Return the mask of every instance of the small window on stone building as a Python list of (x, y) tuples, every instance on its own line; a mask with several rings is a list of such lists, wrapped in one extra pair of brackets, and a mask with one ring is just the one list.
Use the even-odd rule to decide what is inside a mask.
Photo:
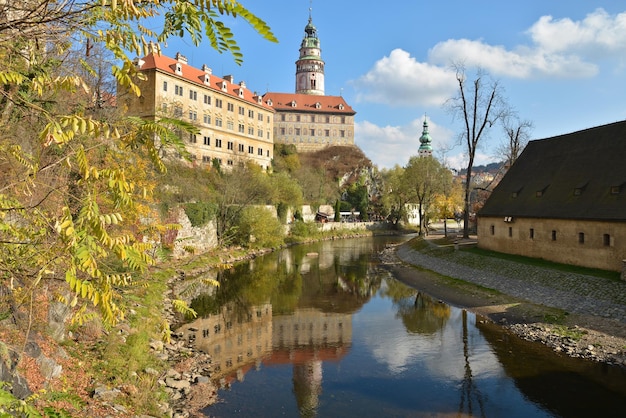
[(535, 232), (533, 228), (530, 228), (529, 233), (529, 237), (531, 240), (535, 238)]
[(603, 234), (603, 245), (606, 246), (611, 246), (611, 238), (610, 234)]
[(610, 193), (614, 195), (616, 194), (620, 194), (622, 186), (620, 185), (616, 186), (611, 186), (610, 191)]
[(512, 227), (508, 227), (508, 236), (510, 237), (514, 236), (513, 235)]
[(578, 241), (580, 244), (584, 244), (585, 240), (585, 234), (583, 232), (579, 232), (581, 233), (578, 233)]
[(556, 230), (552, 230), (551, 237), (552, 241), (556, 241), (557, 237), (557, 232)]
[(490, 233), (491, 235), (495, 235), (495, 227), (496, 226), (492, 225), (490, 227)]

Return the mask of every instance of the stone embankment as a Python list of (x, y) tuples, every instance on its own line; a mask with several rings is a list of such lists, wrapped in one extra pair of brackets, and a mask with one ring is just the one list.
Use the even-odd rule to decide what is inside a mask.
[[(525, 340), (542, 342), (556, 351), (575, 357), (579, 357), (601, 362), (626, 366), (626, 282), (539, 267), (498, 258), (479, 255), (468, 251), (458, 250), (454, 246), (440, 247), (427, 240), (431, 244), (423, 250), (414, 250), (409, 243), (387, 249), (388, 254), (381, 257), (387, 263), (401, 262), (473, 284), (480, 289), (492, 289), (509, 298), (508, 304), (503, 304), (503, 312), (493, 316), (493, 309), (482, 312)], [(532, 304), (535, 311), (545, 308), (546, 315), (541, 319), (506, 314), (507, 305)], [(562, 317), (551, 323), (547, 320), (555, 308), (563, 313)]]

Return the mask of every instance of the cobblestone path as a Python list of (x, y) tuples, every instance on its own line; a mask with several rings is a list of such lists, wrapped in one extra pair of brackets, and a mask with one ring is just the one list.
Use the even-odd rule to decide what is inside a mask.
[(432, 244), (432, 248), (424, 251), (418, 251), (405, 244), (398, 247), (396, 253), (400, 260), (441, 274), (493, 289), (512, 296), (577, 314), (590, 315), (616, 320), (626, 325), (626, 282), (534, 266), (492, 257), (484, 256), (460, 250), (455, 250), (451, 247), (441, 249)]

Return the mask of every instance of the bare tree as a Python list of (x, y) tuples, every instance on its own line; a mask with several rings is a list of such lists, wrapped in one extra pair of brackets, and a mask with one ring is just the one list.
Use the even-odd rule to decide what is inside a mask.
[(501, 145), (498, 150), (499, 155), (505, 156), (505, 165), (507, 169), (513, 164), (528, 142), (533, 128), (532, 122), (527, 120), (521, 120), (516, 116), (510, 115), (502, 119), (502, 126), (506, 135), (506, 142)]
[(463, 238), (469, 238), (469, 231), (470, 202), (472, 170), (476, 151), (482, 139), (493, 125), (508, 114), (509, 110), (508, 106), (502, 95), (504, 90), (497, 81), (492, 79), (483, 70), (478, 69), (474, 80), (468, 83), (465, 67), (461, 64), (454, 64), (459, 89), (457, 96), (448, 100), (446, 106), (453, 116), (461, 118), (464, 124), (462, 133), (460, 134), (461, 140), (466, 146), (468, 158), (467, 170), (464, 188), (465, 197), (464, 206), (464, 227)]

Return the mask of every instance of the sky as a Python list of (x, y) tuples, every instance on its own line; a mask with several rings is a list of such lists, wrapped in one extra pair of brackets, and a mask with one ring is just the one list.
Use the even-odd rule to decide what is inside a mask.
[[(279, 43), (266, 41), (244, 21), (224, 19), (232, 30), (244, 56), (243, 65), (237, 65), (229, 53), (216, 53), (206, 41), (196, 48), (188, 39), (172, 39), (161, 50), (170, 57), (181, 51), (195, 68), (207, 64), (217, 76), (229, 74), (255, 92), (295, 92), (295, 64), (310, 12), (320, 40), (325, 69), (325, 95), (342, 95), (355, 112), (355, 143), (375, 165), (382, 169), (405, 165), (411, 156), (417, 155), (424, 118), (428, 120), (434, 155), (451, 168), (464, 168), (467, 164), (466, 147), (460, 143), (461, 120), (446, 110), (445, 102), (459, 93), (453, 65), (462, 62), (471, 81), (474, 69), (480, 68), (499, 85), (504, 97), (519, 119), (532, 122), (531, 139), (542, 139), (626, 119), (626, 2), (622, 0), (528, 0), (521, 2), (494, 0), (445, 0), (441, 1), (397, 0), (390, 3), (355, 0), (240, 0), (241, 4), (269, 24)], [(497, 151), (506, 137), (501, 127), (495, 124), (483, 139), (476, 153), (475, 166), (503, 160)]]

